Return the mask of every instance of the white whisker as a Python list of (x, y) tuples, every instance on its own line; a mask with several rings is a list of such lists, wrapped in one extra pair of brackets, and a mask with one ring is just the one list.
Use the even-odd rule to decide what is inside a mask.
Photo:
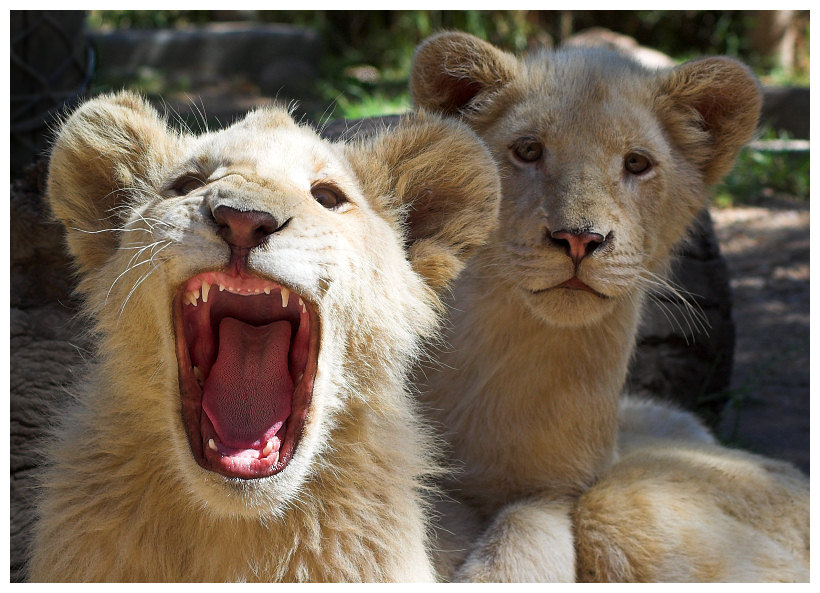
[(118, 323), (121, 318), (125, 308), (131, 297), (140, 285), (157, 270), (160, 266), (154, 262), (154, 257), (167, 247), (172, 244), (170, 241), (151, 254), (150, 258), (142, 263), (151, 263), (152, 265), (148, 272), (141, 277), (134, 285), (121, 306), (118, 319)]

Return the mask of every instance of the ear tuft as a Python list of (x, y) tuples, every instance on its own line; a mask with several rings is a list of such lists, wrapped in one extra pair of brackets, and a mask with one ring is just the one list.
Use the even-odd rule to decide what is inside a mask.
[(730, 170), (742, 146), (752, 138), (756, 128), (762, 105), (762, 97), (759, 83), (753, 73), (741, 62), (729, 57), (711, 57), (690, 61), (672, 70), (662, 80), (659, 87), (657, 109), (675, 142), (683, 147), (703, 173), (705, 182), (712, 185)]
[(387, 201), (386, 207), (403, 215), (410, 260), (415, 270), (436, 290), (444, 289), (461, 270), (464, 262), (472, 253), (474, 248), (484, 243), (497, 222), (500, 194), (500, 184), (496, 167), (485, 145), (466, 125), (454, 120), (446, 120), (424, 112), (402, 119), (399, 125), (361, 145), (352, 145), (347, 148), (349, 159), (367, 195)]
[(444, 32), (433, 36), (424, 41), (415, 51), (410, 78), (410, 90), (414, 105), (433, 111), (451, 115), (468, 112), (484, 99), (503, 87), (515, 77), (518, 67), (517, 58), (470, 34), (455, 32)]
[(176, 140), (156, 111), (138, 95), (127, 92), (96, 97), (83, 104), (69, 116), (59, 130), (50, 158), (47, 198), (53, 213), (66, 226), (69, 249), (83, 271), (98, 268), (107, 258), (116, 245), (116, 231), (121, 221), (118, 210), (132, 189), (152, 182), (163, 165), (170, 159)]

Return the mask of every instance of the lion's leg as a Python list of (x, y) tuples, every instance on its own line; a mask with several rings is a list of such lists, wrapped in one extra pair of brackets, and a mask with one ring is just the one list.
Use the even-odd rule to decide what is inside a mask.
[(533, 498), (512, 503), (501, 510), (477, 542), (465, 561), (456, 572), (453, 580), (463, 582), (573, 582), (575, 578), (575, 557), (572, 528), (570, 517), (572, 506), (569, 502), (545, 498)]

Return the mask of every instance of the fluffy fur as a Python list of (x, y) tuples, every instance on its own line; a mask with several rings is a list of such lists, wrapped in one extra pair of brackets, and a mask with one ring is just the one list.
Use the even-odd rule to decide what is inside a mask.
[[(226, 130), (200, 135), (174, 132), (141, 98), (125, 92), (85, 102), (61, 127), (51, 158), (47, 200), (66, 228), (69, 248), (75, 260), (97, 348), (58, 423), (46, 453), (30, 573), (34, 581), (408, 581), (434, 578), (428, 552), (423, 491), (433, 468), (427, 436), (418, 422), (405, 386), (407, 372), (421, 352), (421, 340), (433, 337), (441, 307), (439, 295), (494, 224), (498, 205), (498, 179), (486, 149), (466, 126), (422, 115), (359, 145), (331, 144), (278, 109), (259, 109)], [(206, 442), (186, 435), (199, 431), (199, 416), (191, 429), (185, 366), (179, 345), (181, 298), (190, 298), (191, 277), (215, 272), (289, 289), (291, 308), (299, 297), (313, 330), (305, 378), (311, 372), (301, 433), (285, 436), (279, 470), (262, 477), (242, 477), (209, 466)], [(219, 218), (223, 205), (252, 219), (278, 221), (258, 244), (245, 244), (230, 233), (237, 229)], [(297, 424), (295, 395), (288, 423)], [(207, 290), (195, 294), (202, 308)]]
[[(697, 59), (672, 69), (651, 70), (607, 50), (583, 48), (536, 52), (520, 59), (470, 35), (444, 32), (427, 40), (416, 50), (410, 86), (416, 105), (462, 118), (487, 142), (503, 178), (500, 226), (486, 246), (480, 249), (456, 285), (448, 349), (440, 354), (442, 365), (428, 376), (424, 389), (425, 410), (442, 429), (455, 459), (457, 474), (447, 485), (454, 499), (442, 504), (441, 552), (437, 559), (442, 572), (457, 580), (574, 580), (576, 573), (568, 513), (574, 501), (604, 474), (617, 457), (619, 402), (646, 292), (668, 286), (663, 276), (672, 251), (707, 200), (707, 188), (729, 170), (740, 148), (753, 135), (761, 106), (758, 82), (746, 67), (731, 57)], [(693, 418), (668, 412), (674, 430), (711, 439)], [(637, 443), (646, 435), (626, 434), (626, 441)]]
[(641, 446), (629, 448), (595, 485), (582, 496), (573, 511), (573, 528), (576, 538), (578, 581), (635, 582), (808, 582), (810, 557), (809, 486), (806, 477), (790, 464), (703, 441), (682, 441), (667, 437), (653, 439), (644, 435)]
[(718, 445), (714, 437), (695, 416), (665, 403), (627, 397), (620, 404), (619, 459), (578, 501), (572, 511), (572, 526), (576, 539), (578, 581), (611, 582), (805, 582), (809, 581), (810, 541), (810, 492), (807, 478), (790, 464)]

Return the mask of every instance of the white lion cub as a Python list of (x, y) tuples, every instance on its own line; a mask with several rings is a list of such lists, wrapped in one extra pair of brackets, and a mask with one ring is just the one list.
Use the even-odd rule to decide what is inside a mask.
[(520, 59), (464, 33), (443, 33), (426, 40), (415, 52), (410, 88), (416, 105), (462, 118), (487, 142), (502, 175), (502, 200), (499, 227), (485, 247), (481, 247), (455, 286), (448, 347), (440, 353), (441, 364), (423, 386), (425, 409), (435, 424), (442, 428), (453, 455), (456, 475), (447, 485), (454, 501), (442, 505), (440, 571), (456, 580), (498, 581), (575, 580), (576, 570), (571, 518), (574, 502), (610, 468), (617, 455), (619, 403), (647, 289), (660, 284), (671, 253), (707, 199), (707, 189), (730, 169), (740, 148), (754, 133), (762, 101), (758, 82), (745, 65), (726, 57), (701, 58), (671, 69), (650, 70), (616, 53), (586, 48), (536, 52)]
[(36, 581), (400, 581), (433, 579), (422, 490), (433, 467), (424, 428), (417, 420), (405, 386), (408, 370), (437, 326), (441, 291), (493, 226), (497, 213), (498, 177), (485, 147), (466, 126), (423, 114), (362, 144), (331, 144), (278, 109), (259, 109), (228, 129), (198, 136), (176, 132), (141, 98), (123, 93), (96, 98), (82, 105), (62, 126), (51, 158), (47, 197), (55, 214), (64, 223), (95, 337), (96, 351), (63, 411), (47, 451), (29, 576)]

